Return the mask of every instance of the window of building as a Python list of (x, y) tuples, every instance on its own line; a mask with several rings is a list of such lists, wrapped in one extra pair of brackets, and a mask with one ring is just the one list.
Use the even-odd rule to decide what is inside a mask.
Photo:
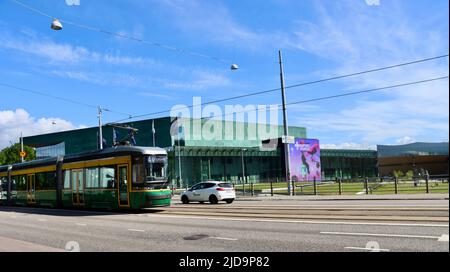
[(65, 142), (60, 143), (55, 145), (40, 147), (36, 148), (36, 157), (37, 159), (41, 158), (54, 157), (61, 155), (65, 155)]

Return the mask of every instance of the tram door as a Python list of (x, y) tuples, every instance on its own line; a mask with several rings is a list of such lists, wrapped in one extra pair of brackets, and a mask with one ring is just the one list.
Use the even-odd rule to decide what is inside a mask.
[(36, 203), (35, 190), (35, 175), (33, 174), (27, 176), (27, 203), (30, 204), (34, 204)]
[(72, 170), (72, 195), (73, 205), (84, 205), (84, 193), (83, 174), (83, 170), (79, 169), (81, 170)]
[(128, 178), (128, 165), (119, 165), (118, 168), (119, 188), (118, 187), (119, 193), (119, 206), (129, 206), (129, 188), (130, 182)]

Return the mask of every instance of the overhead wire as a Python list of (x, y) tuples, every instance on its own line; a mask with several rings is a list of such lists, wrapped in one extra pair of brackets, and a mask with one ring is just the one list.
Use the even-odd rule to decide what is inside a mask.
[[(366, 93), (375, 92), (384, 90), (397, 88), (414, 85), (422, 84), (426, 83), (446, 79), (450, 76), (441, 76), (443, 77), (432, 78), (418, 81), (392, 85), (381, 87), (364, 90), (359, 91), (347, 92), (334, 95), (320, 97), (287, 103), (286, 104), (287, 107), (295, 105), (326, 100), (343, 97), (348, 96), (356, 95)], [(249, 112), (258, 111), (258, 109), (252, 109), (248, 110), (245, 110), (228, 114), (219, 115), (219, 116), (202, 117), (201, 119), (210, 119), (220, 117), (224, 117), (234, 115), (240, 113), (245, 113)], [(281, 110), (282, 104), (275, 104), (270, 106), (278, 108), (276, 110)]]
[[(133, 36), (111, 31), (106, 30), (96, 27), (94, 27), (63, 19), (59, 18), (58, 19), (60, 22), (80, 28), (105, 34), (125, 39), (127, 39), (157, 47), (187, 55), (204, 58), (224, 63), (228, 63), (231, 64), (231, 62), (227, 60), (213, 56), (196, 52), (165, 44), (146, 40)], [(56, 19), (57, 17), (52, 16), (42, 11), (24, 3), (20, 1), (16, 0), (9, 0), (27, 9), (43, 16), (47, 17), (51, 19)]]
[[(33, 94), (42, 96), (70, 103), (83, 106), (86, 107), (98, 109), (99, 106), (94, 105), (83, 102), (70, 99), (54, 95), (39, 91), (21, 87), (14, 85), (13, 85), (6, 83), (0, 82), (0, 86), (1, 86), (17, 90), (24, 92), (32, 93)], [(125, 113), (107, 108), (102, 108), (102, 110), (118, 114), (129, 116), (131, 116), (131, 114)]]
[[(351, 77), (380, 71), (397, 68), (410, 65), (426, 62), (439, 59), (448, 57), (449, 54), (442, 55), (426, 58), (403, 63), (362, 71), (332, 77), (311, 81), (305, 82), (297, 84), (286, 86), (285, 89), (290, 89), (310, 85)], [(211, 104), (224, 102), (259, 95), (273, 92), (282, 90), (280, 88), (271, 89), (262, 91), (248, 93), (236, 96), (229, 97), (221, 99), (214, 100), (206, 102), (196, 105), (191, 105), (185, 107), (187, 108), (192, 108), (196, 106), (203, 106)], [(153, 116), (165, 113), (169, 113), (174, 110), (178, 110), (176, 109), (158, 111), (150, 113), (144, 114), (134, 115), (130, 117), (132, 118), (127, 118), (115, 121), (114, 123), (117, 123), (129, 120), (134, 119), (145, 117)]]

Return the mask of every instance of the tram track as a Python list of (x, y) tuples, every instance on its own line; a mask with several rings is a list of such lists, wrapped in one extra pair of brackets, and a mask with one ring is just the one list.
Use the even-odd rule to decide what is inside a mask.
[(299, 220), (311, 219), (312, 220), (346, 220), (369, 221), (397, 221), (401, 222), (405, 221), (424, 222), (449, 222), (449, 210), (447, 206), (431, 207), (420, 206), (408, 207), (327, 207), (314, 206), (307, 207), (278, 205), (280, 206), (254, 206), (244, 205), (240, 206), (226, 205), (189, 205), (185, 206), (175, 205), (159, 210), (163, 214), (199, 216), (202, 217), (222, 217), (278, 219)]

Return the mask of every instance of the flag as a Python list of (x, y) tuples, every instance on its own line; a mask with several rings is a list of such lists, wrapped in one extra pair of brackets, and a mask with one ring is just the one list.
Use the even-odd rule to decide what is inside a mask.
[(135, 139), (133, 130), (130, 130), (130, 136), (131, 144), (132, 146), (136, 146), (136, 141)]
[(117, 141), (118, 137), (119, 136), (118, 131), (115, 130), (115, 128), (113, 128), (113, 144), (114, 146), (117, 145)]
[(152, 134), (153, 138), (152, 136), (153, 143), (153, 147), (157, 146), (155, 144), (155, 135), (156, 131), (154, 125), (154, 120), (152, 120)]

